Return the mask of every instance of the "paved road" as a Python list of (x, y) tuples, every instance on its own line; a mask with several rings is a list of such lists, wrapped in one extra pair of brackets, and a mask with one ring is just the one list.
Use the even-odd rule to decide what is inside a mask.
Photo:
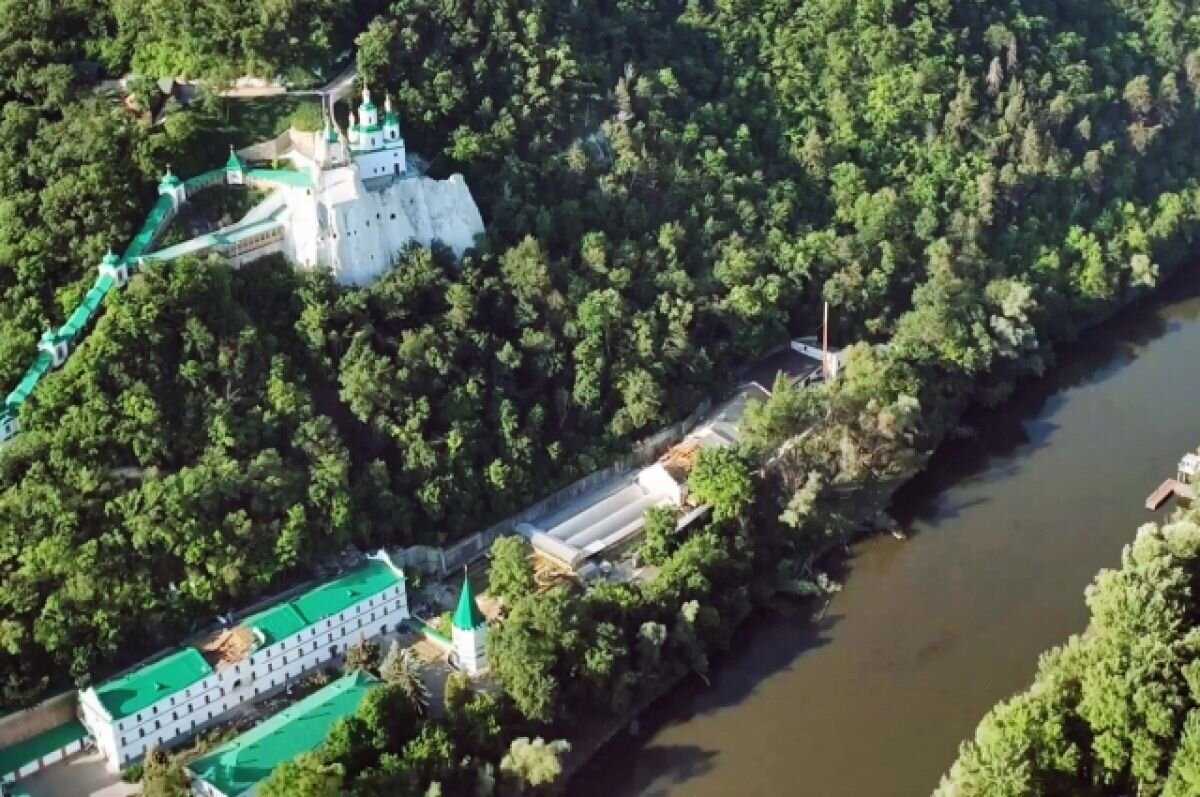
[(246, 86), (227, 89), (220, 93), (222, 97), (241, 99), (251, 99), (289, 94), (301, 96), (314, 96), (329, 97), (333, 101), (341, 100), (350, 93), (357, 75), (356, 65), (352, 63), (348, 67), (322, 87), (315, 89), (306, 89), (290, 90), (281, 84), (271, 84), (259, 86)]

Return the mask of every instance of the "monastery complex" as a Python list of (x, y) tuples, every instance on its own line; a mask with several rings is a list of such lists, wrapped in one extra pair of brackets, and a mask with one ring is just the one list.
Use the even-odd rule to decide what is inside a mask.
[[(293, 168), (251, 168), (231, 150), (226, 166), (183, 180), (168, 170), (159, 183), (158, 200), (121, 257), (110, 251), (101, 261), (94, 284), (64, 324), (43, 334), (34, 360), (0, 408), (0, 445), (20, 433), (19, 410), (45, 375), (64, 363), (109, 292), (124, 286), (137, 271), (187, 256), (217, 255), (238, 266), (270, 254), (281, 253), (298, 268), (327, 268), (341, 285), (365, 285), (379, 276), (410, 246), (444, 245), (461, 257), (484, 231), (482, 217), (463, 178), (458, 173), (440, 181), (423, 176), (407, 152), (398, 117), (388, 98), (381, 114), (365, 88), (357, 112), (351, 112), (347, 129), (338, 128), (327, 110), (322, 131), (307, 134), (291, 131), (292, 146), (279, 157)], [(268, 192), (266, 198), (234, 224), (161, 250), (154, 247), (191, 196), (213, 186), (248, 186)]]

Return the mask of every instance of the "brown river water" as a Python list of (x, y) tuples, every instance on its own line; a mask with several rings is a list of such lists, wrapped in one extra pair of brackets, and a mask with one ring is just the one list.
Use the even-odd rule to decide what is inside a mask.
[(1040, 652), (1084, 628), (1087, 617), (1082, 591), (1100, 568), (1118, 565), (1121, 549), (1153, 514), (1143, 508), (1147, 494), (1172, 472), (1180, 455), (1200, 442), (1200, 272), (1177, 276), (1156, 298), (1129, 309), (1064, 350), (1055, 372), (1023, 385), (1004, 407), (974, 412), (965, 420), (976, 436), (947, 442), (935, 455), (928, 470), (896, 495), (894, 511), (913, 535), (907, 542), (880, 536), (855, 545), (843, 574), (845, 586), (815, 625), (803, 611), (793, 616), (763, 615), (740, 629), (735, 648), (715, 669), (711, 687), (690, 681), (643, 714), (638, 735), (622, 734), (602, 750), (569, 784), (572, 797), (754, 797), (809, 795), (816, 797), (916, 797), (930, 793), (982, 716), (995, 703), (1029, 684)]

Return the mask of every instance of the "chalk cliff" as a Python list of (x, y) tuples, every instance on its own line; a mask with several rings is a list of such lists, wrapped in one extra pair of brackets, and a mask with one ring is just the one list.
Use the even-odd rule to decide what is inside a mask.
[(324, 266), (332, 270), (338, 283), (360, 285), (370, 282), (391, 266), (398, 254), (414, 242), (426, 248), (436, 240), (461, 256), (484, 230), (481, 215), (463, 178), (459, 174), (442, 181), (424, 177), (379, 178), (365, 185), (352, 166), (320, 171), (316, 191), (287, 190), (288, 218), (284, 247), (285, 254), (301, 267)]

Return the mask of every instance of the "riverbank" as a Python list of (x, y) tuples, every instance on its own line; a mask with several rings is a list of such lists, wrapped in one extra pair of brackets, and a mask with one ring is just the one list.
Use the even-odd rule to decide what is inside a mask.
[[(1189, 433), (1184, 397), (1200, 387), (1200, 380), (1173, 368), (1200, 339), (1194, 322), (1200, 314), (1200, 279), (1185, 272), (1095, 322), (1081, 344), (1064, 346), (1058, 369), (1041, 379), (1023, 381), (1010, 401), (994, 411), (972, 406), (961, 417), (970, 434), (944, 440), (919, 474), (899, 488), (892, 508), (911, 533), (908, 543), (874, 537), (856, 546), (846, 562), (845, 591), (834, 597), (825, 620), (815, 625), (786, 618), (751, 621), (741, 632), (739, 650), (725, 657), (709, 688), (684, 684), (643, 712), (639, 739), (618, 736), (571, 787), (572, 795), (639, 795), (652, 786), (656, 795), (727, 793), (733, 784), (757, 783), (760, 795), (802, 776), (819, 794), (856, 796), (927, 793), (987, 707), (1028, 683), (1038, 653), (1081, 627), (1083, 587), (1100, 567), (1111, 565), (1133, 526), (1145, 519), (1140, 486), (1161, 480), (1163, 463), (1177, 460), (1180, 432)], [(787, 750), (736, 729), (765, 725), (791, 740)], [(916, 713), (932, 728), (916, 737), (900, 727)], [(877, 752), (876, 764), (851, 764), (864, 744)], [(1117, 482), (1134, 485), (1127, 495), (1103, 487)]]

